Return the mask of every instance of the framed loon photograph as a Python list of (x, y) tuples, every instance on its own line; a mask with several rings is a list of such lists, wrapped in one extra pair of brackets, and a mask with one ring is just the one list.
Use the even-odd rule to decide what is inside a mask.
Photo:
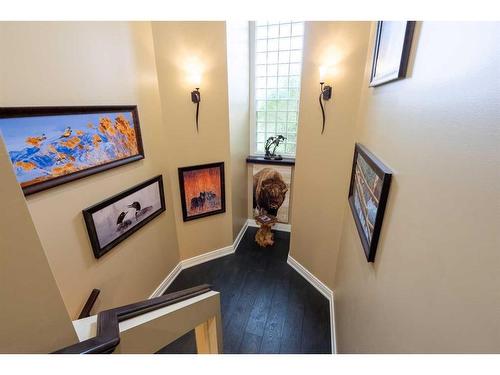
[(0, 108), (0, 134), (5, 144), (18, 181), (26, 195), (38, 192), (81, 178), (145, 158), (141, 137), (137, 105), (124, 105), (119, 106), (20, 107)]
[(95, 257), (99, 258), (128, 237), (166, 210), (162, 176), (159, 175), (94, 205), (83, 210), (83, 216), (85, 221), (91, 244)]

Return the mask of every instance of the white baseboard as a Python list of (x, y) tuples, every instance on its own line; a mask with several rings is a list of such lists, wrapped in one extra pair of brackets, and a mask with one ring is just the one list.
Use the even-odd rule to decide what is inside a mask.
[(248, 227), (248, 219), (244, 224), (234, 241), (233, 246), (234, 250), (236, 250), (238, 248), (239, 244), (245, 233)]
[(288, 255), (287, 263), (305, 279), (313, 286), (324, 296), (328, 299), (330, 308), (330, 315), (331, 337), (331, 341), (332, 349), (333, 353), (337, 353), (336, 337), (335, 332), (335, 325), (334, 302), (334, 296), (333, 291), (329, 288), (308, 270), (296, 260), (292, 256)]
[[(272, 229), (280, 231), (289, 232), (291, 232), (291, 224), (277, 223), (273, 226), (273, 228)], [(247, 224), (248, 222), (248, 226), (253, 227), (260, 227), (260, 225), (256, 223), (257, 222), (253, 219), (248, 219)]]
[(214, 250), (194, 257), (180, 261), (182, 269), (189, 268), (209, 261), (221, 257), (234, 253), (234, 249), (232, 245), (219, 249)]
[(234, 253), (238, 246), (248, 226), (248, 220), (243, 226), (237, 236), (233, 244), (229, 246), (202, 254), (197, 256), (180, 261), (161, 283), (149, 298), (153, 298), (161, 296), (168, 288), (183, 269), (186, 269), (205, 262)]
[(161, 296), (180, 273), (182, 269), (181, 263), (178, 263), (174, 268), (161, 283), (151, 295), (149, 299)]

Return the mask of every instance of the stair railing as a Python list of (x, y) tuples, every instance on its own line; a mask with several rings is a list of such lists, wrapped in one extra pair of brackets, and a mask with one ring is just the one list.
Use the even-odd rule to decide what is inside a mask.
[(222, 353), (222, 337), (219, 293), (211, 290), (210, 285), (202, 285), (147, 300), (100, 312), (97, 316), (93, 316), (75, 321), (74, 323), (80, 342), (56, 351), (55, 354), (139, 353), (153, 353), (195, 328), (196, 341), (198, 353)]

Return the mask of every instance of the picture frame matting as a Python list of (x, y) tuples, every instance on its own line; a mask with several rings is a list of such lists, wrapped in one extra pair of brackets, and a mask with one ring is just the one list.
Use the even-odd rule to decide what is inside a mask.
[[(162, 175), (158, 175), (104, 200), (81, 211), (82, 212), (88, 233), (93, 252), (95, 257), (99, 258), (165, 211), (166, 211), (164, 188)], [(111, 228), (108, 230), (101, 230), (96, 223), (97, 219), (96, 215), (107, 209), (109, 210), (103, 214), (111, 217), (100, 221), (103, 225), (107, 225)], [(141, 200), (140, 192), (147, 188), (152, 189), (152, 187), (157, 187), (152, 195), (150, 191), (146, 199)], [(113, 210), (108, 208), (118, 204), (122, 211), (115, 209)], [(119, 230), (120, 234), (113, 233), (112, 230)], [(103, 242), (104, 237), (109, 239)], [(138, 219), (138, 214), (143, 215)], [(126, 223), (128, 219), (131, 223)]]

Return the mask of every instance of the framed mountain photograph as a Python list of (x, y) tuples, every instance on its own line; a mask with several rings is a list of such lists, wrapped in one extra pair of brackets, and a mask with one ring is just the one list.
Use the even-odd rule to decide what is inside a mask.
[(99, 258), (125, 239), (166, 210), (162, 176), (159, 175), (92, 206), (87, 208), (82, 211), (92, 247), (95, 257)]
[(225, 197), (224, 174), (224, 162), (185, 167), (178, 169), (183, 220), (188, 221), (225, 212)]
[(415, 26), (415, 21), (378, 21), (377, 26), (373, 55), (371, 76), (370, 83), (371, 87), (377, 86), (406, 77), (407, 68)]
[(87, 107), (28, 107), (0, 108), (0, 134), (4, 141), (18, 181), (26, 195), (37, 192), (71, 181), (144, 158), (144, 152), (141, 138), (137, 106), (89, 106)]
[(374, 262), (383, 219), (391, 181), (392, 173), (384, 164), (362, 145), (357, 143), (355, 149), (348, 198), (350, 206), (361, 242), (368, 262)]

